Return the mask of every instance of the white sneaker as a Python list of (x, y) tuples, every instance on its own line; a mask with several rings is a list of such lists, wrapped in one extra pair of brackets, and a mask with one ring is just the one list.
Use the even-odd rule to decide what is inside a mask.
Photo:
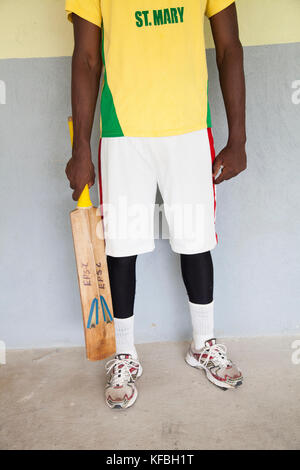
[(232, 363), (232, 361), (227, 358), (227, 350), (226, 346), (217, 343), (215, 338), (206, 341), (204, 348), (197, 350), (194, 347), (193, 343), (192, 343), (186, 356), (186, 361), (190, 366), (203, 369), (206, 371), (206, 376), (211, 382), (225, 390), (235, 388), (240, 385), (242, 385), (243, 377), (241, 372), (236, 365)]
[(130, 354), (120, 354), (115, 356), (115, 358), (107, 362), (105, 366), (108, 375), (108, 379), (105, 391), (106, 403), (111, 408), (125, 409), (133, 405), (137, 398), (138, 392), (135, 383), (136, 379), (142, 375), (142, 367), (137, 359), (133, 359)]

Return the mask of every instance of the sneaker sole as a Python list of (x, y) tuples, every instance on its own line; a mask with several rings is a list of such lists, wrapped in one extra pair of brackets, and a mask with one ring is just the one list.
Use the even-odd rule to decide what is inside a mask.
[(137, 376), (137, 378), (141, 377), (142, 373), (143, 373), (143, 369), (141, 365), (140, 364), (139, 370)]
[(186, 363), (192, 367), (204, 370), (206, 373), (207, 379), (212, 383), (223, 390), (234, 389), (241, 385), (242, 385), (242, 380), (239, 380), (235, 385), (231, 385), (227, 383), (220, 381), (213, 376), (209, 370), (209, 369), (204, 366), (200, 365), (198, 361), (188, 352), (185, 358)]

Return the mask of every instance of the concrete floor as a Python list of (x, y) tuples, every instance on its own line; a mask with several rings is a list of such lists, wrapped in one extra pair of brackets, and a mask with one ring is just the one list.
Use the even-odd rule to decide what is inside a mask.
[(102, 364), (85, 361), (83, 348), (24, 351), (10, 351), (7, 355), (7, 364), (0, 367), (0, 449), (148, 449), (152, 450), (163, 449), (300, 449), (300, 365), (294, 365), (291, 359), (293, 351), (291, 345), (295, 337), (276, 338), (236, 339), (225, 340), (233, 358), (237, 360), (245, 375), (244, 385), (236, 390), (224, 392), (208, 382), (202, 372), (188, 367), (183, 359), (187, 344), (181, 343), (160, 343), (141, 345), (138, 349), (145, 372), (138, 382), (139, 398), (131, 409), (124, 411), (110, 410), (104, 405), (103, 392), (105, 377)]

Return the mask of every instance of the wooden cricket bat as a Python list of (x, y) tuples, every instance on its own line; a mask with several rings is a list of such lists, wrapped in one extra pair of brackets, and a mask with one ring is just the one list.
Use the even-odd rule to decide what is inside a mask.
[[(116, 350), (113, 312), (108, 270), (105, 252), (105, 243), (103, 233), (103, 226), (100, 212), (100, 208), (93, 207), (89, 194), (88, 184), (86, 185), (78, 201), (77, 208), (70, 213), (71, 222), (76, 260), (85, 335), (86, 353), (87, 359), (95, 361), (104, 359), (114, 354)], [(68, 120), (72, 146), (73, 144), (73, 127), (72, 116)]]

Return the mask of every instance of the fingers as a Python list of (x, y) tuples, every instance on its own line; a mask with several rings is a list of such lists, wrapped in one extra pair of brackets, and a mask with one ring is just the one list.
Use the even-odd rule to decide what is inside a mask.
[(221, 172), (219, 176), (215, 179), (214, 183), (216, 184), (220, 184), (222, 182), (226, 180), (228, 180), (237, 175), (238, 173), (235, 172), (229, 169), (224, 168)]
[(73, 200), (78, 201), (79, 198), (83, 190), (87, 183), (89, 188), (90, 188), (94, 185), (95, 181), (95, 171), (94, 166), (92, 162), (80, 161), (74, 161), (72, 157), (67, 164), (65, 172), (70, 183), (70, 187), (73, 191), (72, 196)]
[(232, 147), (226, 146), (217, 156), (213, 164), (212, 172), (213, 172), (214, 183), (219, 184), (236, 176), (243, 171), (246, 167), (246, 155), (244, 146), (240, 147)]
[(224, 175), (223, 177), (222, 171), (218, 178), (216, 178), (214, 182), (215, 184), (219, 184), (225, 180)]
[(95, 181), (95, 176), (92, 181), (88, 183), (84, 183), (85, 184), (75, 187), (77, 186), (72, 186), (70, 182), (70, 187), (74, 190), (72, 196), (73, 200), (78, 201), (78, 200), (86, 185), (87, 184), (88, 184), (89, 189), (93, 186)]
[(70, 162), (70, 159), (67, 164), (65, 169), (65, 173), (68, 179), (69, 179)]
[(80, 197), (84, 189), (85, 185), (85, 182), (82, 186), (82, 183), (81, 185), (71, 189), (75, 189), (74, 190), (72, 194), (72, 196), (73, 200), (78, 201), (78, 200)]
[(95, 177), (96, 179), (95, 170), (93, 166), (93, 171), (91, 177), (89, 184), (88, 182), (89, 188), (93, 186), (95, 183)]
[(223, 163), (223, 159), (221, 155), (218, 155), (215, 159), (213, 165), (213, 177), (215, 178), (218, 174), (221, 169), (222, 169)]
[(89, 190), (95, 183), (95, 171), (94, 171), (91, 177), (91, 179), (88, 184)]

